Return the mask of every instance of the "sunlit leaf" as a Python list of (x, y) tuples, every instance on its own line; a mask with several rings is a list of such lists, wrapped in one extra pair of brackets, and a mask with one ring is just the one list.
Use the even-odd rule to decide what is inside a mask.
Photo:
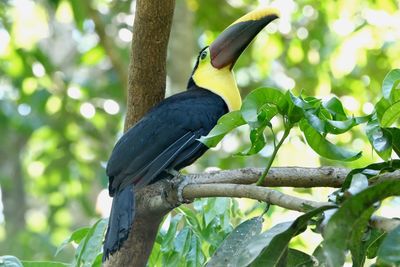
[(336, 160), (348, 161), (352, 161), (357, 159), (361, 156), (361, 152), (355, 153), (339, 147), (331, 143), (327, 140), (319, 133), (304, 119), (300, 121), (300, 128), (303, 132), (307, 142), (314, 151), (320, 155), (326, 158)]
[(313, 111), (308, 111), (304, 112), (306, 118), (310, 126), (311, 126), (317, 131), (321, 134), (326, 133), (326, 125), (325, 121), (321, 120), (317, 115), (315, 115)]
[(204, 136), (199, 139), (199, 141), (209, 147), (215, 147), (222, 139), (225, 135), (234, 129), (246, 123), (242, 117), (240, 111), (234, 111), (227, 114), (226, 114), (219, 119), (217, 125), (212, 129), (208, 135), (204, 137)]
[(68, 245), (69, 243), (74, 242), (77, 244), (79, 244), (83, 238), (85, 238), (90, 229), (90, 227), (85, 227), (78, 229), (73, 232), (70, 237), (63, 241), (61, 245), (58, 248), (55, 254), (56, 255)]
[(383, 127), (388, 127), (390, 126), (400, 118), (400, 101), (399, 101), (389, 106), (382, 115), (380, 122)]
[(322, 106), (327, 110), (328, 110), (335, 120), (343, 120), (347, 119), (347, 116), (345, 112), (342, 104), (340, 100), (336, 97), (333, 97), (327, 101), (322, 102)]
[(344, 263), (346, 250), (349, 249), (349, 239), (352, 235), (352, 232), (360, 217), (375, 203), (390, 196), (400, 195), (400, 181), (385, 181), (373, 186), (372, 186), (361, 192), (347, 199), (331, 218), (325, 228), (324, 233), (325, 239), (323, 243), (324, 254), (326, 258), (328, 266), (342, 266)]
[(278, 113), (276, 112), (282, 113), (287, 109), (287, 103), (284, 94), (277, 89), (264, 87), (253, 90), (243, 101), (241, 109), (241, 113), (245, 121), (252, 127), (259, 127), (264, 121), (268, 121)]
[[(382, 118), (386, 110), (392, 105), (390, 101), (384, 98), (381, 98), (375, 105), (375, 109), (377, 116), (378, 121), (381, 122), (382, 120)], [(382, 126), (382, 124), (379, 125)]]
[(397, 86), (400, 82), (400, 69), (393, 69), (387, 74), (383, 81), (382, 87), (382, 91), (383, 97), (387, 99), (388, 100), (390, 100), (392, 93), (393, 90), (397, 89)]
[(398, 226), (387, 234), (378, 250), (377, 257), (377, 263), (380, 267), (381, 265), (388, 266), (400, 266), (400, 226)]
[(367, 125), (365, 130), (369, 141), (374, 149), (382, 159), (387, 160), (390, 158), (392, 150), (392, 139), (390, 134), (382, 129), (379, 125), (378, 121), (375, 119), (370, 120)]
[(304, 110), (314, 109), (318, 108), (320, 104), (320, 100), (312, 99), (312, 101), (307, 101), (302, 98), (302, 96), (296, 96), (290, 91), (289, 90), (289, 95), (291, 100), (293, 104), (302, 110), (306, 111)]
[(78, 265), (82, 264), (91, 266), (94, 262), (101, 251), (102, 243), (104, 236), (105, 231), (108, 224), (108, 219), (100, 219), (91, 227), (86, 236), (80, 243), (78, 248), (76, 252), (76, 264)]
[(326, 120), (326, 130), (328, 133), (337, 134), (341, 134), (348, 131), (352, 128), (360, 124), (367, 122), (370, 118), (370, 116), (365, 116), (361, 117), (355, 117), (348, 119), (340, 121), (334, 120)]

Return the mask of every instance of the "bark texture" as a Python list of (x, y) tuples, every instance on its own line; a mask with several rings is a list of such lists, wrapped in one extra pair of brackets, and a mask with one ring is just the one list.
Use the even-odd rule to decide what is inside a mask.
[(132, 41), (131, 63), (129, 68), (128, 87), (127, 112), (125, 123), (125, 131), (131, 127), (138, 120), (152, 107), (163, 99), (165, 94), (166, 80), (166, 65), (167, 49), (175, 3), (175, 0), (154, 1), (156, 0), (137, 0)]

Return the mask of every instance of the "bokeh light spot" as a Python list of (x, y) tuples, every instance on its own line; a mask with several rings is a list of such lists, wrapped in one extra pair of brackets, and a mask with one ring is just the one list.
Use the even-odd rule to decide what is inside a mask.
[(114, 115), (118, 113), (120, 109), (119, 104), (115, 101), (111, 99), (107, 99), (104, 103), (103, 106), (104, 110), (109, 114)]
[(87, 103), (83, 103), (80, 108), (80, 112), (82, 116), (89, 119), (94, 117), (96, 110), (95, 112), (95, 108), (91, 103), (85, 102)]

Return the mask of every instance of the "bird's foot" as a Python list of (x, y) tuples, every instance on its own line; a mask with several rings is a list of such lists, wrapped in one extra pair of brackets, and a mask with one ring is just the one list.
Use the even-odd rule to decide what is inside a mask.
[(183, 191), (184, 187), (190, 184), (190, 180), (187, 176), (183, 175), (178, 171), (177, 171), (174, 169), (167, 169), (166, 172), (171, 175), (173, 176), (172, 183), (176, 185), (177, 187), (177, 196), (179, 203), (189, 203), (192, 201), (183, 198)]
[(181, 178), (179, 184), (178, 183), (177, 193), (178, 201), (181, 203), (189, 203), (192, 201), (185, 199), (184, 199), (183, 195), (183, 191), (184, 187), (186, 187), (189, 183), (190, 185), (190, 180), (187, 176), (181, 175), (180, 178)]

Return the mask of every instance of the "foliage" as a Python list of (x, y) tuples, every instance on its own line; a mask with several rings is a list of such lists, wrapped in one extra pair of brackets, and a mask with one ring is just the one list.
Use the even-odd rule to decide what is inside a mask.
[[(76, 228), (68, 242), (79, 244), (77, 251), (68, 245), (56, 256), (57, 264), (87, 261), (98, 265), (99, 241), (91, 252), (84, 250), (85, 243), (100, 239), (105, 222), (95, 224), (101, 228), (80, 228), (99, 218), (94, 206), (99, 191), (106, 187), (104, 164), (121, 127), (124, 111), (124, 84), (109, 51), (113, 51), (123, 70), (128, 68), (129, 43), (133, 6), (129, 1), (26, 0), (6, 1), (0, 1), (0, 137), (3, 141), (0, 148), (0, 177), (6, 224), (0, 226), (0, 249), (3, 253), (41, 262), (22, 261), (24, 265), (50, 266), (58, 246)], [(398, 3), (391, 1), (328, 1), (312, 2), (305, 0), (292, 2), (286, 5), (280, 23), (273, 25), (260, 36), (238, 61), (235, 69), (240, 89), (246, 97), (241, 111), (227, 115), (208, 138), (209, 145), (214, 146), (230, 131), (237, 129), (222, 141), (222, 150), (208, 154), (188, 171), (199, 171), (209, 166), (227, 169), (254, 166), (269, 166), (286, 164), (307, 165), (311, 157), (314, 165), (325, 164), (342, 165), (353, 169), (341, 190), (331, 195), (342, 210), (350, 201), (371, 188), (365, 188), (365, 177), (371, 182), (377, 181), (382, 174), (399, 169), (400, 133), (397, 124), (399, 113), (399, 70), (395, 69), (388, 73), (400, 61), (400, 46), (396, 19), (399, 15)], [(217, 200), (199, 200), (192, 206), (178, 210), (165, 223), (171, 231), (160, 231), (150, 263), (182, 262), (186, 256), (194, 266), (207, 262), (234, 226), (245, 219), (237, 209), (237, 204), (221, 205), (228, 210), (216, 215), (211, 208)], [(182, 0), (186, 5), (184, 13), (193, 16), (186, 21), (189, 31), (177, 43), (187, 47), (191, 37), (201, 46), (208, 44), (226, 25), (257, 5), (256, 1), (244, 0), (238, 1)], [(398, 264), (396, 249), (397, 232), (383, 233), (365, 226), (376, 206), (366, 209), (357, 222), (349, 221), (352, 216), (342, 218), (357, 229), (341, 244), (340, 253), (350, 249), (355, 266), (362, 264), (365, 258), (372, 259), (379, 266)], [(302, 252), (301, 239), (294, 238), (287, 248), (287, 262), (300, 258), (307, 262), (325, 259), (323, 245), (312, 255)], [(178, 60), (185, 62), (186, 69), (178, 71), (178, 76), (190, 70), (190, 59), (170, 53), (169, 64), (177, 65)], [(243, 210), (246, 218), (263, 213), (255, 203), (251, 211)], [(316, 198), (322, 194), (320, 189), (304, 191)], [(279, 217), (280, 212), (271, 207), (267, 217)], [(323, 158), (306, 152), (305, 142)], [(300, 148), (284, 142), (285, 138), (300, 142)], [(273, 229), (271, 219), (263, 222), (263, 228)], [(362, 146), (369, 141), (376, 155)], [(108, 38), (108, 42), (103, 39), (101, 22)], [(267, 83), (269, 87), (248, 93)], [(8, 255), (3, 261), (18, 262)], [(329, 96), (321, 99), (304, 95)], [(243, 124), (250, 129), (250, 134), (243, 130)], [(199, 47), (191, 47), (194, 56)], [(354, 127), (366, 123), (365, 134), (362, 127)], [(368, 116), (354, 116), (364, 111)], [(291, 89), (284, 92), (273, 87)], [(385, 161), (378, 162), (377, 154)], [(198, 209), (196, 205), (202, 206), (206, 211)], [(213, 217), (220, 218), (211, 223)]]

